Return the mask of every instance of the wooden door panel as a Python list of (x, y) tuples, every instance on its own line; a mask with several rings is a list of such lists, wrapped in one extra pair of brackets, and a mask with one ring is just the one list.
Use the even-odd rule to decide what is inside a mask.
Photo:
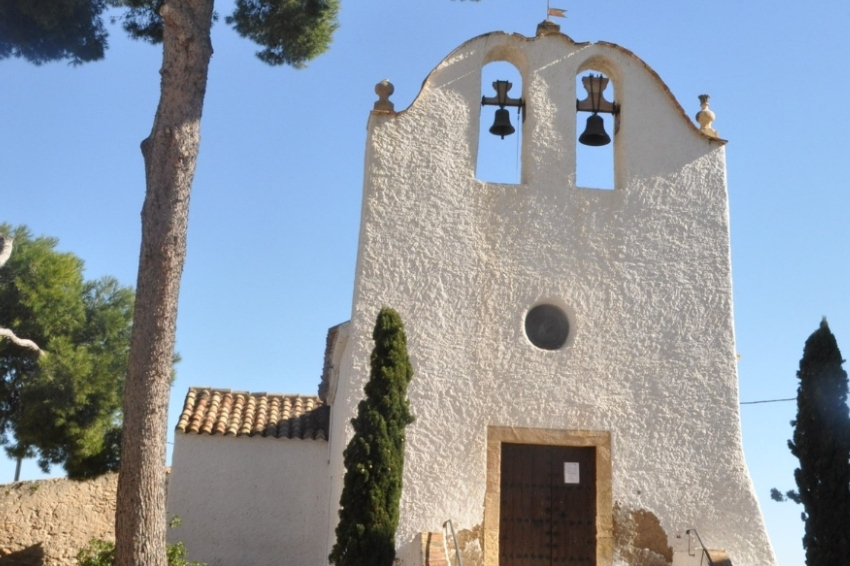
[[(562, 564), (595, 565), (596, 536), (595, 448), (509, 444), (502, 444), (499, 566), (546, 566)], [(578, 463), (579, 484), (566, 483), (564, 462)]]
[[(595, 448), (552, 447), (551, 489), (552, 513), (552, 535), (553, 539), (552, 564), (595, 564), (596, 544), (596, 499)], [(566, 462), (579, 464), (579, 484), (566, 483), (564, 466)]]

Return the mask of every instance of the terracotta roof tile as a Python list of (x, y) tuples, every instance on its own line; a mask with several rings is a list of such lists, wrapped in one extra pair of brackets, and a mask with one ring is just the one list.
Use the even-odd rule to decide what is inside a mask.
[(327, 440), (330, 408), (318, 397), (312, 396), (240, 392), (223, 389), (192, 387), (187, 393), (183, 410), (176, 428), (178, 432), (214, 435)]

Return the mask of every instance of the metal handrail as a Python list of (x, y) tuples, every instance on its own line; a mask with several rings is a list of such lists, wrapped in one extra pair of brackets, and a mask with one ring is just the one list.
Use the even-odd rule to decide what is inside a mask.
[[(443, 523), (444, 532), (447, 524), (449, 526), (455, 550), (457, 561), (457, 566), (463, 566), (460, 552), (459, 547), (456, 536), (455, 530), (451, 519), (450, 519)], [(448, 554), (446, 551), (446, 557), (448, 561)]]
[[(709, 566), (714, 566), (714, 562), (712, 560), (708, 550), (703, 543), (699, 534), (695, 528), (686, 530), (686, 534), (689, 535), (688, 542), (688, 554), (692, 557), (691, 550), (690, 546), (691, 540), (690, 536), (692, 532), (696, 537), (698, 541), (701, 548), (702, 555), (707, 559)], [(700, 564), (702, 564), (702, 558), (701, 556)]]

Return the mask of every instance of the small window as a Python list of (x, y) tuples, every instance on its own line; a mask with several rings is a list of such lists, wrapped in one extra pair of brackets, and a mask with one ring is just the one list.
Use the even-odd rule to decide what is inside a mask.
[[(514, 132), (503, 137), (490, 132), (495, 122), (498, 106), (487, 105), (480, 107), (479, 139), (476, 172), (476, 178), (486, 182), (510, 184), (520, 184), (521, 178), (522, 118), (516, 106), (505, 106), (507, 114), (502, 113), (501, 120), (508, 119)], [(481, 77), (482, 97), (495, 97), (496, 93), (493, 83), (497, 81), (508, 81), (511, 86), (506, 95), (514, 99), (521, 99), (523, 89), (522, 78), (517, 68), (511, 64), (503, 61), (497, 61), (483, 67)]]
[(549, 304), (541, 304), (531, 309), (526, 315), (525, 326), (526, 335), (533, 345), (541, 349), (550, 350), (557, 350), (564, 346), (569, 335), (570, 325), (566, 314), (559, 307)]

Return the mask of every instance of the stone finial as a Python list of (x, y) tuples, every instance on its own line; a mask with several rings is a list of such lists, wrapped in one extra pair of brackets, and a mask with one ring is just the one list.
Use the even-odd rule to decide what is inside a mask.
[(538, 24), (536, 31), (536, 36), (541, 36), (560, 33), (560, 25), (559, 25), (548, 19), (547, 19)]
[(703, 94), (699, 96), (701, 110), (696, 115), (696, 120), (700, 126), (700, 131), (712, 137), (719, 137), (719, 133), (711, 127), (711, 125), (715, 119), (715, 113), (709, 109), (710, 94)]
[(394, 104), (388, 99), (394, 92), (394, 86), (386, 78), (375, 86), (375, 91), (379, 98), (379, 100), (374, 103), (373, 109), (377, 111), (386, 111), (390, 112), (394, 111)]

